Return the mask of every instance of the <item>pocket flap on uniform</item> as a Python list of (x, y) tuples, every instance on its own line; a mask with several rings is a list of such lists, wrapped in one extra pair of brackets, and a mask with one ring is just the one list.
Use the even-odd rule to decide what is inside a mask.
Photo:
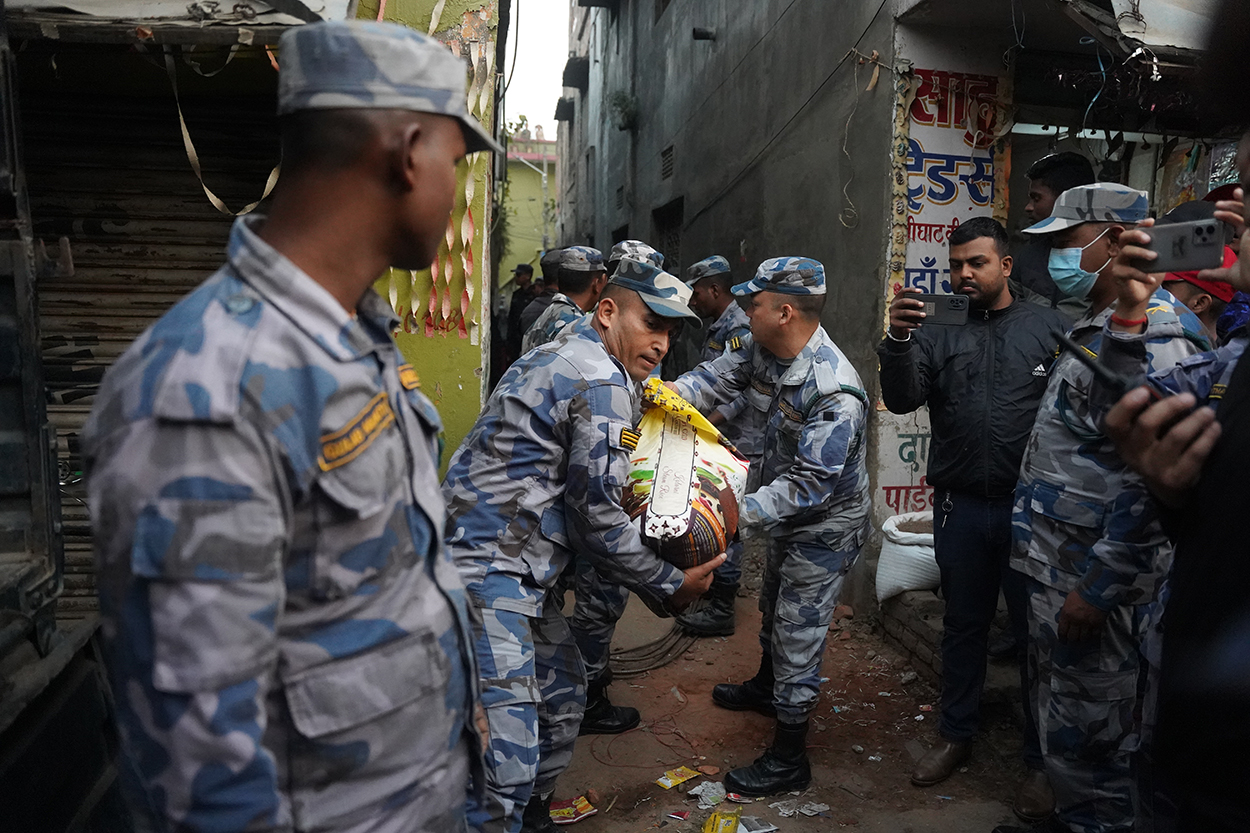
[(1136, 700), (1138, 688), (1138, 669), (1127, 671), (1073, 671), (1056, 667), (1052, 672), (1051, 687), (1056, 694), (1062, 694), (1066, 699), (1098, 703), (1110, 703)]
[(1071, 493), (1059, 487), (1047, 483), (1039, 482), (1032, 485), (1030, 500), (1030, 505), (1033, 512), (1072, 525), (1086, 528), (1101, 529), (1106, 509), (1104, 505), (1096, 499)]
[(566, 549), (570, 548), (570, 540), (567, 533), (565, 517), (562, 504), (558, 501), (550, 506), (543, 512), (540, 522), (540, 532), (543, 537), (555, 544)]
[(329, 662), (283, 678), (285, 693), (295, 727), (305, 737), (316, 738), (366, 723), (412, 702), (441, 686), (449, 674), (449, 661), (432, 633), (422, 632), (398, 639), (382, 647), (344, 659)]
[(350, 465), (322, 474), (317, 480), (317, 485), (331, 500), (358, 518), (370, 517), (383, 509), (391, 503), (386, 488), (386, 479), (383, 474), (364, 465)]

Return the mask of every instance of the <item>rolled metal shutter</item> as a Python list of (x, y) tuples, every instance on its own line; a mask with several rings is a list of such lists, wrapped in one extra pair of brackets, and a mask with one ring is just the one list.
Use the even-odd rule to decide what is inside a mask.
[[(57, 617), (71, 620), (97, 610), (91, 536), (85, 499), (79, 438), (105, 371), (138, 336), (178, 300), (221, 266), (232, 219), (210, 206), (186, 158), (173, 97), (133, 98), (87, 94), (55, 95), (43, 93), (21, 96), (30, 198), (36, 237), (51, 242), (64, 235), (70, 239), (75, 267), (73, 276), (41, 279), (38, 295), (49, 418), (57, 430), (65, 548), (65, 583)], [(208, 186), (235, 209), (257, 199), (278, 156), (274, 97), (267, 95), (184, 98), (184, 110)]]

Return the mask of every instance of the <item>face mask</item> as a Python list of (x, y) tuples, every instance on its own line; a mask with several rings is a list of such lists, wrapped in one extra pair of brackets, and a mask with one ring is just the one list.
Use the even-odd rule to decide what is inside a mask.
[(1048, 265), (1049, 274), (1062, 293), (1081, 301), (1087, 297), (1102, 270), (1110, 263), (1111, 257), (1096, 271), (1092, 272), (1082, 269), (1081, 264), (1083, 251), (1093, 244), (1111, 229), (1107, 229), (1086, 246), (1057, 249), (1052, 248), (1049, 254)]

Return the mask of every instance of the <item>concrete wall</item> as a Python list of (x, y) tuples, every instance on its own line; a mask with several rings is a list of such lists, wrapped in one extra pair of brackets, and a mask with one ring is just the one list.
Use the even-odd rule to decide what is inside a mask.
[[(561, 201), (561, 243), (590, 242), (606, 250), (618, 229), (653, 243), (669, 256), (669, 267), (684, 267), (714, 252), (727, 256), (744, 279), (766, 257), (799, 254), (817, 258), (826, 265), (830, 287), (824, 326), (853, 362), (875, 399), (877, 365), (874, 352), (884, 317), (891, 156), (890, 148), (894, 95), (888, 72), (867, 92), (873, 66), (844, 57), (852, 47), (869, 56), (875, 49), (888, 63), (894, 46), (891, 5), (845, 0), (792, 4), (783, 0), (674, 2), (656, 19), (654, 0), (622, 0), (619, 10), (573, 8), (569, 50), (591, 58), (589, 91), (564, 90), (576, 99), (574, 123), (560, 123), (564, 189)], [(658, 236), (653, 212), (682, 199), (679, 250)], [(615, 94), (637, 100), (637, 127), (618, 130), (605, 103)], [(870, 578), (857, 576), (848, 595), (866, 605)], [(693, 27), (714, 29), (715, 41), (693, 41)], [(662, 178), (662, 155), (672, 147), (672, 177)]]

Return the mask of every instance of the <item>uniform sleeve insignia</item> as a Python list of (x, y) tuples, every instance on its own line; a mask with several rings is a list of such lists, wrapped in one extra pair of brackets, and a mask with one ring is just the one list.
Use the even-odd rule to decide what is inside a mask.
[(1226, 390), (1226, 385), (1222, 383), (1217, 383), (1212, 386), (1209, 396), (1210, 399), (1221, 399), (1224, 397)]
[(740, 337), (735, 336), (728, 340), (729, 349), (735, 352), (742, 348), (742, 343)]
[(621, 431), (620, 443), (622, 447), (629, 452), (635, 451), (640, 440), (641, 436), (640, 432), (626, 428)]
[(379, 435), (394, 422), (395, 416), (385, 392), (380, 392), (344, 427), (334, 432), (320, 436), (321, 452), (318, 463), (322, 471), (329, 471), (353, 460), (366, 450)]
[(419, 389), (421, 385), (418, 374), (411, 364), (403, 364), (398, 369), (398, 374), (401, 385), (407, 390), (412, 390)]

